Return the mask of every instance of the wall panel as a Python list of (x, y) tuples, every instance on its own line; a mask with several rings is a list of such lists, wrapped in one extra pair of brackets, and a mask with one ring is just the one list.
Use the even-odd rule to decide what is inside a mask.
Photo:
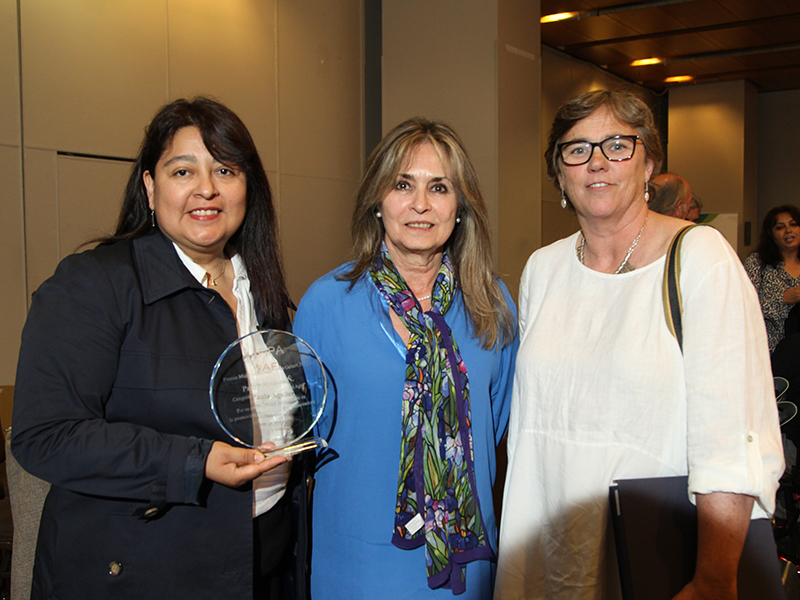
[(156, 108), (167, 100), (166, 89), (166, 0), (83, 0), (79, 3), (44, 0), (21, 0), (22, 75), (24, 106), (23, 110), (25, 146), (111, 156), (129, 157), (135, 155), (143, 127), (151, 118)]
[(520, 276), (530, 254), (541, 245), (541, 147), (539, 133), (541, 122), (541, 49), (539, 37), (539, 3), (526, 0), (499, 0), (498, 5), (498, 141), (499, 145), (498, 166), (498, 220), (499, 272), (516, 299)]
[(277, 96), (276, 87), (275, 0), (227, 0), (223, 2), (213, 2), (209, 0), (168, 0), (169, 76), (169, 99), (208, 95), (221, 101), (234, 110), (247, 126), (259, 150), (266, 170), (277, 170)]
[(18, 32), (17, 25), (17, 0), (0, 0), (0, 108), (0, 144), (20, 145), (19, 78)]
[(278, 58), (280, 172), (275, 185), (280, 201), (280, 224), (290, 290), (296, 302), (314, 280), (348, 259), (352, 244), (349, 225), (353, 207), (354, 194), (362, 172), (363, 125), (362, 86), (362, 27), (361, 2), (357, 0), (291, 0), (280, 2), (278, 12)]
[[(15, 375), (18, 345), (27, 310), (27, 298), (24, 244), (24, 216), (21, 141), (18, 36), (17, 0), (0, 0), (0, 164), (4, 165), (0, 173), (0, 187), (3, 191), (3, 218), (0, 222), (0, 255), (3, 259), (0, 269), (0, 279), (3, 283), (3, 293), (0, 299), (0, 312), (2, 319), (0, 330), (0, 386), (13, 384)], [(6, 390), (2, 400), (6, 400), (14, 391)], [(8, 419), (3, 419), (1, 425), (5, 427), (10, 424)], [(7, 404), (0, 400), (0, 406)]]
[(749, 96), (756, 92), (744, 80), (683, 87), (669, 91), (669, 169), (686, 178), (694, 192), (702, 198), (706, 212), (735, 212), (739, 214), (738, 253), (743, 260), (753, 249), (753, 245), (744, 247), (744, 221), (754, 219), (754, 209), (757, 203), (754, 193), (757, 180), (757, 162), (753, 157), (747, 162), (746, 143), (756, 144), (757, 134), (750, 121), (757, 119), (756, 104)]
[(282, 192), (281, 234), (289, 287), (292, 299), (297, 304), (308, 286), (321, 276), (350, 258), (351, 243), (350, 238), (350, 223), (357, 182), (285, 175), (282, 179)]
[(119, 212), (126, 182), (129, 176), (132, 164), (124, 162), (58, 156), (57, 162), (58, 226), (59, 259), (76, 251), (89, 240), (110, 234), (114, 230)]
[(758, 94), (758, 215), (753, 232), (756, 239), (766, 213), (772, 208), (783, 204), (790, 203), (800, 206), (800, 198), (793, 175), (800, 164), (800, 144), (794, 142), (800, 138), (800, 113), (797, 109), (800, 104), (800, 89), (773, 93)]
[(360, 178), (362, 167), (361, 153), (363, 134), (361, 32), (361, 2), (357, 0), (289, 0), (280, 3), (278, 14), (278, 46), (280, 69), (278, 75), (280, 127), (280, 171), (286, 174), (354, 181)]
[(384, 46), (383, 85), (383, 128), (386, 133), (401, 122), (413, 116), (441, 119), (452, 125), (461, 138), (477, 171), (491, 221), (495, 261), (498, 255), (498, 155), (497, 44), (498, 26), (497, 3), (480, 0), (444, 0), (437, 2), (422, 0), (395, 0), (383, 2), (383, 42)]
[(3, 283), (3, 292), (0, 296), (0, 314), (2, 314), (2, 326), (0, 330), (0, 385), (9, 385), (14, 383), (18, 345), (27, 310), (27, 296), (25, 282), (24, 233), (23, 216), (21, 168), (21, 157), (18, 147), (0, 145), (0, 164), (4, 165), (0, 172), (0, 187), (3, 191), (3, 218), (0, 222), (0, 256), (4, 257), (0, 265), (0, 279)]
[(53, 274), (59, 259), (58, 224), (57, 153), (51, 150), (29, 149), (24, 152), (25, 194), (25, 249), (27, 276), (27, 296), (33, 293), (43, 281)]

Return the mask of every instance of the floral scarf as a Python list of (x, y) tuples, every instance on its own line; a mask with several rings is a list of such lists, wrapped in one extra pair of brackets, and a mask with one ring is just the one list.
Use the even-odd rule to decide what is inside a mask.
[(456, 291), (453, 265), (445, 252), (433, 289), (430, 312), (423, 313), (421, 306), (396, 268), (385, 246), (370, 274), (376, 287), (410, 332), (406, 358), (407, 364), (402, 406), (402, 439), (393, 544), (399, 548), (410, 549), (425, 545), (428, 586), (433, 589), (443, 587), (459, 594), (465, 592), (465, 563), (479, 559), (491, 559), (494, 555), (488, 543), (475, 486), (468, 375), (456, 342), (443, 316), (451, 306)]

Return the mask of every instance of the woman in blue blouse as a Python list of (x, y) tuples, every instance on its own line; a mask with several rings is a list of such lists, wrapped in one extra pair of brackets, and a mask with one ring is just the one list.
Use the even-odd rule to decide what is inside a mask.
[(300, 302), (294, 331), (316, 349), (332, 376), (337, 398), (321, 426), (331, 446), (320, 458), (316, 481), (311, 596), (329, 599), (415, 598), (461, 594), (474, 599), (491, 597), (496, 553), (496, 526), (491, 493), (495, 475), (495, 447), (506, 432), (516, 340), (514, 306), (504, 285), (492, 274), (488, 217), (474, 170), (457, 135), (445, 124), (416, 118), (399, 125), (382, 140), (369, 159), (352, 220), (355, 259), (317, 281)]
[(764, 220), (758, 245), (756, 251), (745, 260), (745, 268), (747, 273), (757, 290), (768, 334), (769, 350), (772, 355), (778, 343), (785, 337), (785, 322), (791, 310), (800, 299), (800, 210), (791, 204), (773, 208), (767, 214)]

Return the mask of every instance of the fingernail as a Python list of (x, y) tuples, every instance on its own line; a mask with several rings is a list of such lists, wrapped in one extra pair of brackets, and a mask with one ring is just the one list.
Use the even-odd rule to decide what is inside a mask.
[(254, 461), (255, 463), (259, 463), (265, 460), (265, 456), (261, 453), (259, 452), (255, 452), (254, 455)]

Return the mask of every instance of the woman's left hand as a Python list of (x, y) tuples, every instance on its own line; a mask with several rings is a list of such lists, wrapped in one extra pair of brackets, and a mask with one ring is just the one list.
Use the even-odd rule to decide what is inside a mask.
[(737, 600), (737, 577), (739, 561), (749, 527), (754, 498), (750, 496), (732, 493), (716, 492), (708, 494), (696, 494), (698, 518), (698, 558), (694, 577), (673, 600)]
[(205, 474), (208, 479), (227, 486), (235, 488), (255, 479), (262, 474), (288, 461), (287, 457), (281, 456), (266, 457), (257, 450), (234, 447), (223, 442), (215, 441), (206, 461)]

